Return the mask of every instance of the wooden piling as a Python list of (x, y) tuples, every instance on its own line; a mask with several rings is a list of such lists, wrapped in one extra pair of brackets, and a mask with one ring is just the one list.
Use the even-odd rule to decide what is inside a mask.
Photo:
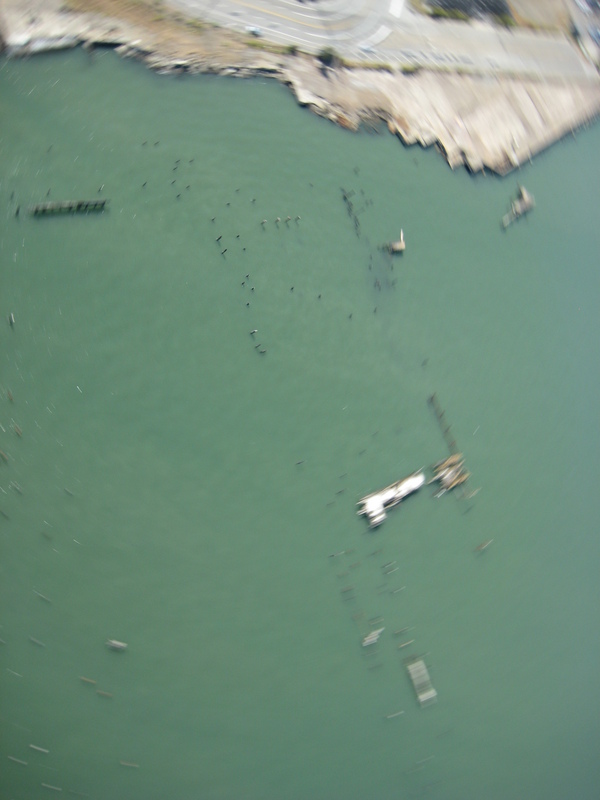
[(451, 425), (445, 423), (445, 412), (439, 404), (436, 393), (434, 393), (427, 399), (434, 412), (443, 435), (451, 454), (453, 455), (458, 453), (456, 442), (450, 433)]

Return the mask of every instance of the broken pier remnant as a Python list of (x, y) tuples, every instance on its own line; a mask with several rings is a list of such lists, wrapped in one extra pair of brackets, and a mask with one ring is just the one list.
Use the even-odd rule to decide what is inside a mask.
[(387, 248), (391, 254), (398, 254), (404, 252), (406, 245), (404, 238), (403, 229), (401, 229), (400, 236), (399, 240), (388, 243)]
[(445, 412), (441, 407), (435, 393), (429, 397), (429, 402), (433, 409), (451, 454), (446, 458), (439, 461), (432, 465), (433, 476), (428, 483), (439, 481), (441, 488), (435, 497), (440, 497), (444, 493), (464, 484), (471, 475), (465, 468), (463, 455), (458, 451), (456, 443), (450, 431), (451, 426), (446, 422)]
[(511, 204), (510, 211), (502, 219), (502, 225), (504, 229), (534, 208), (535, 204), (534, 196), (523, 186), (519, 185), (516, 199)]

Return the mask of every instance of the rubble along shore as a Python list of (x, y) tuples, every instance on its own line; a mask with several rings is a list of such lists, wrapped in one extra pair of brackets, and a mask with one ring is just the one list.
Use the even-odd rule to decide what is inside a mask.
[[(410, 71), (341, 66), (325, 67), (316, 57), (287, 53), (267, 42), (250, 42), (244, 36), (174, 14), (165, 18), (149, 17), (147, 6), (112, 17), (100, 12), (67, 11), (58, 0), (6, 0), (0, 21), (0, 34), (5, 52), (11, 57), (81, 45), (92, 51), (95, 46), (112, 46), (120, 56), (136, 58), (158, 72), (208, 73), (241, 77), (269, 76), (288, 86), (300, 105), (349, 129), (383, 123), (407, 145), (436, 146), (452, 168), (463, 165), (473, 172), (488, 169), (503, 176), (566, 135), (595, 119), (600, 112), (600, 76), (566, 80), (421, 69)], [(119, 11), (119, 3), (100, 0), (85, 5)]]

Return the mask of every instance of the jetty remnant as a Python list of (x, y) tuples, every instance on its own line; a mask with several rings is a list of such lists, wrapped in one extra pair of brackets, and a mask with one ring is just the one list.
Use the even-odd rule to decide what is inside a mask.
[(374, 528), (381, 524), (386, 518), (386, 511), (400, 503), (405, 497), (421, 488), (425, 482), (425, 475), (423, 471), (419, 470), (379, 491), (372, 493), (362, 498), (356, 505), (360, 506), (357, 512), (358, 515), (365, 515), (369, 518), (370, 527)]
[(464, 460), (461, 453), (455, 453), (447, 458), (437, 462), (432, 466), (433, 476), (428, 482), (428, 485), (438, 480), (442, 488), (435, 496), (438, 497), (460, 485), (464, 484), (466, 480), (470, 477), (470, 473), (464, 468)]
[(512, 201), (509, 213), (505, 214), (502, 219), (502, 225), (504, 229), (521, 217), (534, 208), (535, 204), (534, 196), (523, 187), (525, 186), (519, 185), (516, 199)]
[(405, 665), (417, 697), (419, 704), (423, 707), (437, 701), (437, 693), (432, 684), (427, 668), (423, 659), (419, 657), (415, 657), (404, 660)]
[(51, 201), (35, 204), (29, 207), (29, 212), (35, 216), (39, 216), (51, 214), (70, 213), (86, 213), (92, 211), (100, 212), (104, 211), (105, 207), (109, 200), (105, 199), (95, 199), (93, 200), (59, 201)]
[(437, 462), (432, 465), (433, 477), (427, 482), (430, 484), (436, 481), (440, 482), (441, 488), (435, 497), (440, 497), (445, 493), (465, 483), (471, 474), (465, 469), (463, 455), (458, 450), (456, 442), (451, 433), (451, 425), (446, 422), (445, 412), (440, 405), (435, 393), (427, 399), (435, 414), (450, 452), (450, 456)]
[(400, 236), (399, 240), (388, 243), (387, 248), (391, 254), (396, 254), (404, 252), (406, 245), (403, 234), (403, 230), (401, 228)]

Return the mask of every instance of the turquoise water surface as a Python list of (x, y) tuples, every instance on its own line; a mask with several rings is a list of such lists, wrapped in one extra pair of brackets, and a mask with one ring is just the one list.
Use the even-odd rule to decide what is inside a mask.
[[(506, 180), (451, 172), (436, 152), (404, 148), (388, 134), (347, 133), (297, 107), (290, 94), (276, 83), (203, 77), (159, 77), (110, 53), (73, 52), (1, 63), (0, 222), (2, 353), (0, 383), (1, 639), (1, 797), (17, 800), (69, 794), (94, 798), (278, 800), (432, 797), (442, 800), (597, 798), (600, 784), (597, 750), (600, 715), (598, 558), (599, 386), (600, 131), (597, 126), (566, 140)], [(446, 444), (426, 398), (436, 391), (479, 494), (434, 497), (434, 486), (421, 489), (372, 533), (354, 511), (358, 498), (446, 455)], [(26, 211), (33, 201), (108, 197), (108, 211), (99, 215), (34, 218)], [(423, 654), (439, 697), (435, 706), (419, 708), (401, 660)], [(520, 179), (536, 197), (536, 211), (503, 233), (499, 224)], [(404, 229), (406, 254), (393, 259), (380, 248)], [(361, 648), (363, 635), (385, 626), (377, 647)], [(129, 643), (124, 654), (106, 648), (107, 637)], [(341, 188), (350, 194), (359, 225), (348, 215)]]

